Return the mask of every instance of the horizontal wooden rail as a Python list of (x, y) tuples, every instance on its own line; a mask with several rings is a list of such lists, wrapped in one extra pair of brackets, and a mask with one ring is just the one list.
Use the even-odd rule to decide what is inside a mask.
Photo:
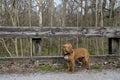
[[(10, 60), (15, 59), (15, 60), (19, 59), (17, 60), (28, 59), (34, 59), (38, 60), (45, 59), (64, 59), (64, 57), (62, 56), (36, 56), (28, 57), (22, 56), (24, 57), (20, 56), (22, 57), (0, 57), (0, 60), (7, 60), (5, 59)], [(120, 55), (90, 55), (91, 59), (92, 57), (95, 58), (93, 57), (98, 58), (105, 58), (103, 57), (110, 58), (120, 58)]]
[(62, 37), (100, 37), (115, 38), (120, 38), (120, 27), (83, 27), (85, 28), (81, 27), (63, 27), (65, 28), (61, 27), (30, 27), (32, 28), (28, 27), (0, 27), (0, 38), (47, 38), (51, 37), (49, 38), (55, 37), (53, 38)]
[[(27, 63), (31, 63), (37, 61), (41, 62), (42, 63), (51, 63), (49, 62), (54, 63), (65, 63), (65, 61), (63, 57), (64, 56), (35, 56), (33, 57), (0, 57), (0, 64), (5, 63), (5, 64), (8, 63), (14, 62)], [(100, 55), (96, 56), (92, 55), (90, 57), (91, 62), (98, 62), (96, 61), (102, 62), (100, 61), (105, 62), (107, 59), (107, 61), (110, 60), (114, 61), (115, 60), (120, 60), (120, 56), (116, 55), (117, 56), (104, 55)]]

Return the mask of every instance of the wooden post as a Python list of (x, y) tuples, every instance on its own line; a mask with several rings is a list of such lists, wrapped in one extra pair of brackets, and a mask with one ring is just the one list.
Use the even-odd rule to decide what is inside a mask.
[(39, 56), (41, 52), (41, 45), (40, 47), (41, 38), (32, 38), (33, 44), (33, 56)]
[(116, 56), (119, 52), (119, 38), (109, 38), (108, 41), (109, 52), (110, 56), (112, 54), (116, 54)]

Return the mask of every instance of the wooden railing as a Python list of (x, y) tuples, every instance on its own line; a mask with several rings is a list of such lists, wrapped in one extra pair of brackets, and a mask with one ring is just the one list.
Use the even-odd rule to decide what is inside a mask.
[[(61, 27), (0, 27), (0, 38), (32, 38), (33, 40), (34, 42), (35, 40), (35, 48), (37, 48), (40, 46), (36, 45), (41, 41), (38, 41), (42, 39), (40, 38), (57, 38), (62, 37), (60, 38), (67, 37), (69, 38), (74, 37), (104, 37), (108, 38), (109, 43), (108, 46), (109, 50), (109, 54), (118, 53), (120, 33), (120, 27), (88, 27), (90, 28), (84, 27), (86, 28), (80, 27), (63, 27), (65, 28)], [(36, 52), (38, 52), (37, 50)], [(113, 44), (115, 45), (112, 45)]]
[(65, 28), (59, 27), (30, 27), (32, 28), (28, 27), (0, 27), (0, 37), (5, 38), (10, 38), (8, 37), (13, 38), (43, 38), (56, 37), (54, 38), (61, 37), (100, 37), (115, 38), (120, 38), (120, 27), (114, 27), (116, 28), (112, 27), (90, 27), (88, 28), (84, 27), (86, 28), (78, 27), (63, 27)]

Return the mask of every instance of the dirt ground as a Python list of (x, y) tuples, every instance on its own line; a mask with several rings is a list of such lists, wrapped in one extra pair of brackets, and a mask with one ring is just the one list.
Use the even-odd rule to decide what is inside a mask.
[(104, 61), (106, 62), (97, 63), (99, 62), (95, 63), (91, 63), (92, 67), (92, 69), (89, 73), (89, 71), (85, 69), (83, 69), (80, 67), (76, 67), (75, 69), (75, 73), (72, 73), (67, 71), (67, 67), (66, 66), (62, 66), (62, 64), (52, 64), (48, 63), (44, 64), (38, 63), (29, 63), (25, 64), (25, 63), (22, 64), (14, 62), (16, 63), (11, 62), (13, 63), (4, 64), (0, 64), (0, 80), (120, 80), (120, 62), (118, 61)]
[[(62, 65), (64, 64), (53, 64), (49, 63), (45, 64), (41, 63), (43, 64), (39, 63), (26, 63), (28, 64), (22, 63), (23, 64), (18, 63), (14, 62), (16, 63), (10, 63), (6, 64), (8, 63), (4, 64), (0, 64), (0, 72), (1, 74), (8, 73), (28, 73), (39, 72), (43, 71), (41, 72), (47, 72), (45, 71), (50, 72), (48, 71), (53, 72), (60, 72), (68, 70), (67, 69), (67, 67), (63, 65), (67, 65), (66, 64)], [(111, 62), (110, 60), (109, 62), (95, 63), (91, 63), (92, 69), (93, 70), (100, 70), (107, 69), (111, 70), (112, 69), (117, 70), (115, 69), (120, 69), (120, 62), (118, 61), (113, 61)], [(80, 67), (76, 67), (76, 69), (75, 67), (76, 71), (80, 71), (83, 69)], [(80, 65), (75, 65), (78, 66)]]
[(28, 64), (22, 63), (24, 64), (17, 63), (1, 64), (0, 65), (0, 80), (120, 80), (120, 63), (117, 61), (112, 61), (107, 62), (97, 63), (92, 64), (94, 63), (90, 64), (92, 65), (92, 69), (89, 73), (89, 71), (85, 69), (81, 69), (80, 67), (76, 67), (75, 73), (72, 73), (67, 71), (67, 67), (63, 66), (60, 64), (48, 64), (50, 63), (45, 64), (37, 63), (38, 64), (34, 63), (30, 63)]

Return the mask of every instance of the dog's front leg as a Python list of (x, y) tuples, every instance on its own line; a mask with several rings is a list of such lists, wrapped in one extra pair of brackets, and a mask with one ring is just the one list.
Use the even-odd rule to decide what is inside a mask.
[(70, 61), (72, 62), (72, 73), (74, 73), (75, 61), (75, 60)]
[(70, 72), (70, 62), (67, 61), (68, 72), (69, 70)]

